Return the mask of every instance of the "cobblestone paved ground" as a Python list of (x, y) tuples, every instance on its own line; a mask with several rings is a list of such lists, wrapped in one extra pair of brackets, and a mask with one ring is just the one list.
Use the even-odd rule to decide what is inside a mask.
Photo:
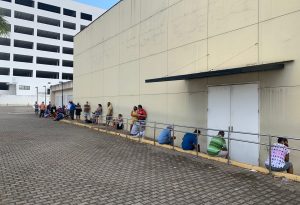
[(228, 165), (197, 158), (187, 155), (135, 142), (67, 124), (55, 122), (45, 119), (40, 119), (31, 114), (22, 113), (27, 110), (20, 108), (12, 108), (0, 107), (0, 204), (125, 204), (134, 204), (138, 205), (147, 204), (231, 204), (235, 205), (240, 204), (300, 204), (300, 187), (298, 183), (288, 182)]

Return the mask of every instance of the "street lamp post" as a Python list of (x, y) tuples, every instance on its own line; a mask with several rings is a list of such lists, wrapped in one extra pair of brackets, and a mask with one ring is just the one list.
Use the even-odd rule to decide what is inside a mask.
[(45, 88), (45, 106), (46, 104), (46, 93), (47, 95), (46, 90), (46, 86), (42, 86)]
[(62, 84), (62, 106), (61, 106), (63, 109), (63, 81), (58, 82)]
[(38, 87), (36, 85), (35, 89), (36, 87), (37, 95), (37, 105), (38, 103)]

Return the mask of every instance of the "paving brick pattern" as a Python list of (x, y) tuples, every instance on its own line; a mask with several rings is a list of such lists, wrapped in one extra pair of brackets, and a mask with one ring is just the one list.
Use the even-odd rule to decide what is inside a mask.
[(122, 138), (101, 133), (88, 129), (44, 119), (40, 119), (32, 114), (22, 113), (26, 110), (19, 108), (0, 108), (0, 204), (103, 204), (107, 205), (114, 204), (133, 204), (137, 205), (150, 204), (204, 204), (208, 205), (219, 204), (230, 204), (234, 205), (241, 204), (300, 204), (300, 184), (279, 179), (231, 166), (152, 146), (130, 141)]

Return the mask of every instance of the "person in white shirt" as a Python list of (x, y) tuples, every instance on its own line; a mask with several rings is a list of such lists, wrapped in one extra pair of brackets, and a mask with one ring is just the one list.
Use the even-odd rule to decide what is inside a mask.
[[(279, 137), (278, 139), (278, 143), (276, 143), (272, 146), (271, 151), (271, 170), (274, 171), (287, 171), (287, 173), (293, 174), (293, 165), (290, 161), (289, 163), (289, 154), (290, 152), (288, 148), (288, 140), (285, 138)], [(268, 168), (270, 168), (269, 156), (265, 163), (266, 168), (270, 169)]]

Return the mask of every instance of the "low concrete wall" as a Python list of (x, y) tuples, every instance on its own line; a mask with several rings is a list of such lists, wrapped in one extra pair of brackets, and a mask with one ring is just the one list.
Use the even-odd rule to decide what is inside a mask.
[[(0, 105), (11, 106), (15, 106), (15, 105), (19, 106), (23, 106), (34, 105), (34, 104), (37, 99), (36, 95), (19, 96), (15, 95), (0, 95)], [(39, 103), (40, 103), (45, 100), (45, 96), (43, 95), (39, 95), (38, 100), (39, 98)], [(49, 102), (49, 96), (46, 97), (47, 102)]]

